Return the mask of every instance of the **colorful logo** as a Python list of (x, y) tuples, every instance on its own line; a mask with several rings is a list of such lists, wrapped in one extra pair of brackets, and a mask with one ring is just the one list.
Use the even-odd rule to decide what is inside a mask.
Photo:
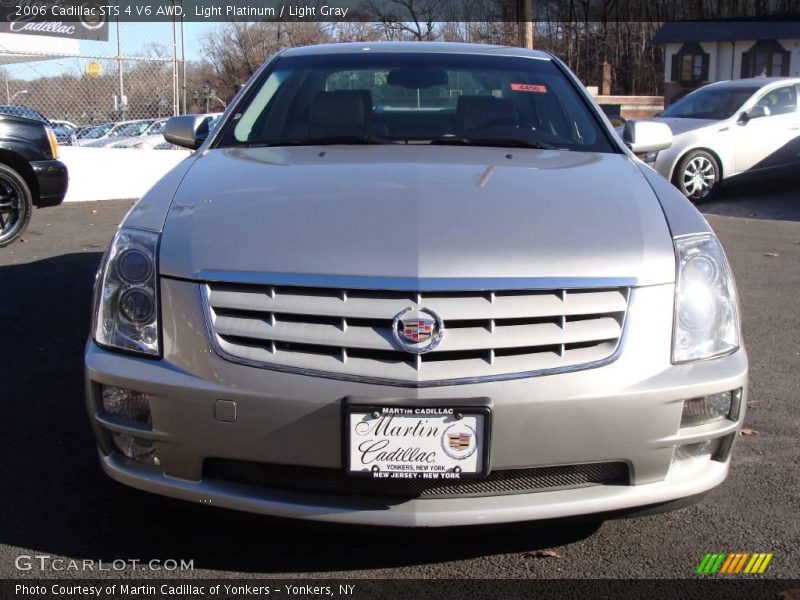
[(475, 430), (471, 427), (461, 422), (456, 422), (448, 427), (444, 432), (441, 439), (441, 446), (447, 456), (457, 460), (463, 460), (471, 456), (475, 451), (477, 447), (477, 438)]
[(449, 444), (452, 449), (460, 451), (463, 451), (469, 448), (470, 442), (472, 437), (471, 433), (456, 433), (452, 434), (449, 434)]
[(403, 335), (406, 340), (413, 342), (417, 342), (426, 340), (430, 338), (434, 327), (435, 321), (428, 319), (410, 319), (402, 321), (403, 331)]
[(392, 323), (392, 334), (397, 348), (415, 354), (422, 354), (434, 350), (442, 341), (444, 333), (444, 322), (434, 311), (424, 308), (407, 307), (395, 316)]
[(763, 574), (766, 570), (774, 555), (773, 553), (755, 553), (739, 552), (737, 553), (706, 553), (700, 564), (697, 568), (696, 573), (701, 574)]

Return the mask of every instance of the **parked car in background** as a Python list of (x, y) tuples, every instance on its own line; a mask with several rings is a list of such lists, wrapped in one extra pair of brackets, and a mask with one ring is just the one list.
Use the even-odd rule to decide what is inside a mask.
[(125, 121), (117, 123), (105, 133), (102, 137), (79, 144), (86, 147), (106, 147), (125, 139), (142, 135), (154, 121), (153, 119), (145, 119), (139, 120)]
[(79, 146), (83, 146), (93, 141), (104, 139), (113, 128), (115, 124), (111, 122), (98, 124), (83, 127), (77, 134)]
[(167, 118), (154, 120), (140, 135), (123, 139), (110, 144), (109, 147), (116, 148), (125, 148), (152, 149), (155, 145), (164, 141), (162, 134), (168, 120)]
[(633, 123), (631, 151), (617, 137), (583, 86), (559, 59), (541, 51), (466, 44), (369, 42), (286, 49), (255, 73), (213, 131), (202, 114), (173, 117), (165, 130), (166, 141), (194, 150), (132, 208), (114, 235), (96, 279), (93, 326), (85, 351), (86, 405), (104, 470), (118, 481), (147, 491), (214, 506), (320, 521), (394, 526), (437, 527), (546, 519), (680, 506), (724, 482), (746, 405), (748, 362), (741, 338), (736, 288), (722, 247), (702, 215), (673, 187), (632, 153), (668, 147), (672, 135), (663, 123)]
[(18, 239), (25, 231), (31, 218), (33, 207), (42, 208), (61, 204), (67, 191), (68, 175), (65, 165), (58, 160), (58, 145), (52, 129), (40, 120), (3, 114), (0, 117), (0, 247), (6, 246)]
[(713, 197), (723, 180), (744, 175), (796, 170), (800, 168), (800, 113), (798, 109), (800, 78), (756, 78), (720, 82), (709, 84), (681, 98), (651, 121), (668, 124), (673, 134), (672, 145), (667, 149), (645, 153), (642, 159), (671, 182), (691, 201), (700, 201)]
[[(143, 134), (137, 137), (125, 139), (115, 143), (109, 147), (116, 148), (151, 149), (173, 149), (177, 147), (165, 141), (163, 134), (164, 128), (168, 119), (162, 119), (154, 122), (148, 130)], [(209, 132), (212, 130), (222, 113), (209, 113), (205, 115), (208, 121)]]
[(72, 146), (77, 145), (77, 139), (73, 131), (50, 121), (36, 110), (26, 106), (18, 105), (0, 105), (0, 114), (22, 117), (39, 121), (49, 126), (54, 132), (57, 142), (62, 145)]
[(63, 120), (57, 120), (51, 119), (50, 122), (54, 125), (73, 132), (76, 133), (79, 128), (77, 125), (69, 121)]

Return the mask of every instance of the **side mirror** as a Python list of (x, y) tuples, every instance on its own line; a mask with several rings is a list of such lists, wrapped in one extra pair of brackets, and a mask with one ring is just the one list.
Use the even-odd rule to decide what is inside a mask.
[(163, 133), (165, 140), (175, 145), (192, 149), (197, 149), (203, 142), (208, 134), (208, 116), (204, 115), (183, 115), (173, 117), (168, 120)]
[(755, 105), (750, 108), (745, 112), (743, 116), (745, 121), (750, 121), (748, 120), (769, 116), (771, 115), (769, 108), (763, 105)]
[(636, 154), (642, 154), (650, 152), (655, 152), (666, 149), (672, 145), (673, 137), (672, 131), (666, 123), (651, 121), (627, 121), (624, 126), (623, 133), (623, 142)]

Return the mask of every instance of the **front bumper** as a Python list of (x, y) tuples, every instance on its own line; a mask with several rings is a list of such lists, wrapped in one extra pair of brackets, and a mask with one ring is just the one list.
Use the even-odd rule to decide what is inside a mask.
[(61, 204), (66, 195), (69, 180), (67, 167), (61, 162), (57, 160), (48, 160), (44, 161), (33, 161), (30, 163), (37, 181), (39, 193), (38, 198), (34, 199), (34, 204), (39, 208), (55, 206)]
[[(632, 509), (698, 495), (722, 483), (728, 471), (729, 453), (682, 468), (671, 467), (675, 446), (719, 438), (731, 441), (742, 421), (747, 394), (747, 359), (744, 349), (720, 359), (685, 365), (670, 365), (673, 285), (637, 288), (631, 297), (623, 349), (615, 362), (596, 369), (525, 379), (433, 388), (407, 388), (339, 381), (254, 368), (228, 362), (215, 355), (207, 338), (197, 284), (165, 279), (161, 282), (164, 360), (151, 360), (110, 352), (89, 342), (86, 353), (87, 406), (99, 445), (103, 468), (113, 479), (147, 491), (201, 503), (271, 515), (346, 523), (399, 526), (446, 526), (557, 518)], [(495, 496), (389, 500), (369, 497), (313, 495), (231, 483), (204, 477), (203, 462), (210, 458), (337, 469), (341, 467), (341, 409), (347, 398), (357, 398), (359, 402), (399, 406), (457, 406), (477, 397), (492, 407), (491, 470), (620, 461), (628, 466), (631, 485), (600, 485)], [(738, 418), (679, 430), (683, 399), (742, 388)], [(153, 428), (112, 418), (101, 411), (100, 384), (114, 385), (150, 394)], [(141, 465), (114, 451), (110, 436), (113, 430), (153, 441), (162, 463), (157, 467)], [(236, 402), (236, 422), (223, 422), (214, 416), (217, 399)]]

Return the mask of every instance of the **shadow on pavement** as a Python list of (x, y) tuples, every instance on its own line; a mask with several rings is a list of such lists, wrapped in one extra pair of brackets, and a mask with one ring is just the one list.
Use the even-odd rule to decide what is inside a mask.
[(3, 350), (3, 391), (0, 409), (4, 435), (0, 436), (0, 482), (0, 543), (20, 548), (20, 552), (109, 561), (116, 559), (193, 559), (195, 569), (276, 573), (334, 571), (421, 564), (540, 549), (572, 543), (592, 535), (600, 526), (596, 523), (563, 523), (546, 527), (520, 527), (425, 534), (333, 528), (260, 517), (201, 507), (148, 495), (116, 484), (101, 472), (84, 407), (82, 361), (83, 346), (89, 329), (92, 280), (102, 256), (101, 252), (63, 255), (26, 264), (0, 267), (0, 346)]
[(800, 221), (800, 177), (781, 177), (750, 176), (740, 181), (725, 182), (718, 198), (705, 203), (700, 203), (696, 206), (702, 213), (724, 216), (770, 220)]

